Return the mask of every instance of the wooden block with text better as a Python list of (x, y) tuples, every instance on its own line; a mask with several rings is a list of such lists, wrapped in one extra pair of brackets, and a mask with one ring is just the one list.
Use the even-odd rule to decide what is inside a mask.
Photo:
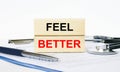
[(84, 52), (85, 51), (85, 47), (84, 43), (85, 45), (84, 36), (42, 36), (40, 37), (35, 37), (35, 51), (38, 52)]

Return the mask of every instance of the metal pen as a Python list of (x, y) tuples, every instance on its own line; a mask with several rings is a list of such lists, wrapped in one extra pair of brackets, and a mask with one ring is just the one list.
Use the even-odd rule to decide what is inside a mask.
[(52, 62), (57, 62), (58, 60), (58, 58), (46, 55), (42, 54), (40, 54), (29, 52), (22, 50), (11, 48), (5, 47), (1, 47), (0, 45), (0, 52), (3, 53), (17, 56), (26, 57), (40, 60)]
[(35, 40), (33, 39), (15, 39), (13, 40), (9, 40), (8, 43), (11, 44), (20, 45), (25, 44), (29, 44)]

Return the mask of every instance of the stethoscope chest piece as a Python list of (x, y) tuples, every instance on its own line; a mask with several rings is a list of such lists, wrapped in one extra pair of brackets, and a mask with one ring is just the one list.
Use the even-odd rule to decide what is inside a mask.
[(110, 50), (109, 45), (105, 44), (103, 45), (96, 45), (93, 47), (87, 50), (88, 53), (96, 55), (113, 55), (117, 54), (117, 52), (112, 50)]
[(118, 53), (114, 51), (110, 52), (105, 52), (93, 51), (87, 51), (88, 53), (96, 55), (114, 55)]

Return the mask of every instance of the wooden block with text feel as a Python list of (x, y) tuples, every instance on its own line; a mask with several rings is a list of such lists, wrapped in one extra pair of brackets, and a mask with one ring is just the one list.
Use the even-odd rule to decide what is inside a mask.
[(35, 39), (34, 43), (35, 41), (35, 52), (84, 52), (85, 50), (85, 45), (84, 36), (39, 36), (37, 37), (36, 35)]
[(35, 31), (35, 33), (34, 31), (35, 35), (39, 35), (37, 36), (42, 35), (85, 35), (85, 20), (83, 19), (76, 19), (72, 18), (74, 19), (70, 18), (66, 19), (65, 18), (59, 19), (51, 19), (47, 18), (49, 19), (35, 19), (34, 24), (35, 22), (35, 29), (34, 27)]

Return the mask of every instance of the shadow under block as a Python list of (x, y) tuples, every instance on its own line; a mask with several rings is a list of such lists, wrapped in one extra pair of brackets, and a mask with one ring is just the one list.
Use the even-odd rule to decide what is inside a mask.
[(34, 44), (35, 42), (35, 52), (84, 52), (85, 50), (85, 45), (84, 36), (36, 36), (35, 39)]
[[(39, 35), (37, 36), (42, 35), (42, 36), (45, 35), (85, 35), (85, 20), (83, 19), (78, 19), (74, 18), (76, 19), (72, 18), (74, 19), (70, 18), (66, 19), (65, 18), (59, 19), (60, 18), (56, 19), (53, 19), (55, 18), (51, 19), (47, 18), (49, 19), (35, 19), (34, 23), (35, 25), (35, 29), (34, 27), (35, 33), (34, 31), (35, 34), (33, 35)], [(49, 27), (47, 32), (47, 27), (48, 27), (47, 23), (51, 23), (53, 24), (49, 24)], [(57, 30), (60, 30), (58, 31), (54, 31), (53, 28)], [(61, 31), (61, 29), (66, 30), (66, 31)], [(74, 30), (72, 31), (68, 31), (70, 29)], [(54, 24), (54, 23), (59, 23), (55, 25)], [(65, 24), (61, 24), (62, 23), (63, 23)], [(62, 25), (63, 27), (60, 26)]]

